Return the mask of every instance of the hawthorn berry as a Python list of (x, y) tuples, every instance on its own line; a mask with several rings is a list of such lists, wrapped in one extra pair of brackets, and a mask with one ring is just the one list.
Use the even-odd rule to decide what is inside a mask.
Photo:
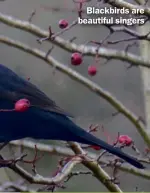
[(18, 100), (15, 104), (15, 111), (22, 112), (27, 111), (29, 109), (30, 105), (30, 101), (27, 99), (22, 99)]
[(125, 146), (130, 146), (133, 142), (132, 138), (131, 138), (127, 135), (120, 135), (118, 140), (120, 144), (127, 145)]
[(88, 68), (88, 74), (92, 76), (96, 75), (97, 71), (97, 70), (96, 66), (92, 65), (91, 64)]
[(62, 29), (66, 28), (68, 25), (68, 21), (64, 19), (61, 19), (59, 22), (59, 27)]
[(92, 145), (91, 148), (95, 150), (100, 150), (102, 148), (99, 146)]
[(71, 57), (71, 61), (72, 65), (75, 65), (76, 66), (81, 64), (83, 60), (82, 57), (83, 56), (79, 53), (75, 52), (76, 53), (73, 53)]

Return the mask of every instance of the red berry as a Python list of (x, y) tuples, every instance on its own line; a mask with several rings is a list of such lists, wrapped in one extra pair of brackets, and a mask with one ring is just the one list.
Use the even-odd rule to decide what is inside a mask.
[(97, 71), (97, 70), (96, 66), (92, 65), (88, 67), (88, 74), (92, 76), (96, 75)]
[(118, 140), (120, 144), (123, 144), (129, 146), (131, 145), (133, 141), (132, 142), (132, 138), (131, 138), (127, 135), (120, 135)]
[(95, 150), (100, 150), (102, 148), (99, 146), (93, 146), (95, 145), (91, 146), (91, 148), (93, 148)]
[(64, 19), (61, 19), (59, 22), (59, 27), (62, 29), (66, 28), (68, 25), (68, 21)]
[(80, 65), (81, 64), (83, 60), (82, 59), (82, 55), (79, 53), (73, 53), (71, 57), (71, 61), (72, 65)]
[(19, 112), (23, 112), (29, 109), (30, 105), (30, 103), (28, 99), (22, 99), (18, 100), (15, 104), (15, 110)]

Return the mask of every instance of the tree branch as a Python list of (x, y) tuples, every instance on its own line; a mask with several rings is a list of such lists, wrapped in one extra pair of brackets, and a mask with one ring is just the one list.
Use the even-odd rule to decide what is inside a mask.
[(82, 160), (81, 158), (76, 156), (75, 158), (71, 159), (71, 161), (70, 161), (63, 167), (61, 171), (56, 174), (56, 176), (49, 178), (51, 177), (47, 178), (49, 177), (44, 177), (38, 174), (34, 175), (32, 175), (27, 171), (25, 170), (17, 164), (12, 164), (8, 165), (8, 169), (9, 168), (14, 171), (14, 172), (18, 174), (24, 179), (25, 179), (31, 183), (38, 184), (49, 185), (53, 185), (58, 184), (64, 180), (72, 171), (73, 168), (78, 164), (82, 162)]
[(130, 10), (135, 9), (141, 9), (141, 7), (144, 11), (144, 15), (150, 17), (150, 8), (146, 7), (147, 6), (136, 5), (129, 3), (123, 0), (108, 0), (108, 3), (113, 6), (119, 8), (123, 8), (124, 7)]
[[(46, 145), (42, 143), (36, 143), (36, 144), (38, 151), (44, 152), (47, 153), (51, 153), (55, 155), (64, 156), (71, 156), (75, 155), (70, 148), (63, 147), (55, 145)], [(137, 176), (142, 177), (149, 180), (150, 178), (150, 173), (149, 171), (141, 170), (135, 168), (128, 164), (121, 164), (123, 165), (117, 164), (116, 166), (122, 171), (132, 174)], [(25, 148), (26, 148), (30, 149), (34, 151), (35, 149), (35, 143), (31, 141), (27, 140), (20, 140), (18, 141), (14, 141), (10, 142), (10, 146), (11, 145), (15, 147), (20, 146), (18, 147), (22, 146)], [(99, 163), (103, 165), (107, 165), (109, 167), (113, 166), (107, 159), (106, 157), (101, 157), (100, 161)], [(89, 152), (87, 152), (88, 156), (95, 160), (99, 157), (99, 155)], [(149, 159), (137, 159), (140, 161), (145, 163), (149, 163)]]
[[(83, 162), (82, 162), (84, 166), (85, 166), (90, 170), (92, 171), (94, 176), (110, 191), (113, 192), (122, 192), (122, 191), (119, 187), (118, 185), (114, 184), (111, 180), (110, 176), (103, 170), (97, 162), (92, 159), (91, 159), (86, 156), (85, 156)], [(68, 143), (73, 151), (74, 151), (74, 153), (78, 155), (78, 154), (81, 155), (85, 155), (85, 152), (82, 149), (78, 143), (68, 142)]]
[(118, 185), (114, 184), (114, 182), (112, 181), (110, 176), (101, 168), (97, 162), (87, 157), (88, 156), (84, 154), (86, 153), (81, 149), (80, 145), (76, 143), (68, 142), (72, 149), (77, 155), (70, 159), (61, 170), (55, 176), (51, 178), (47, 178), (42, 176), (38, 174), (34, 175), (32, 175), (17, 164), (16, 163), (12, 163), (7, 166), (9, 168), (19, 175), (24, 179), (28, 181), (33, 184), (37, 184), (52, 185), (56, 185), (65, 180), (71, 173), (73, 168), (76, 164), (83, 163), (87, 168), (91, 170), (93, 174), (109, 191), (114, 192), (122, 192)]
[(0, 185), (0, 192), (6, 192), (10, 191), (11, 193), (12, 190), (16, 192), (16, 191), (19, 192), (31, 192), (29, 193), (36, 192), (34, 190), (30, 189), (26, 186), (23, 185), (19, 183), (11, 182), (6, 182)]
[[(52, 42), (56, 45), (70, 52), (80, 52), (85, 55), (92, 56), (100, 56), (109, 59), (117, 59), (126, 62), (130, 63), (133, 65), (138, 66), (142, 66), (150, 68), (150, 61), (148, 60), (143, 59), (143, 58), (136, 55), (130, 53), (126, 53), (125, 51), (116, 50), (112, 49), (107, 49), (103, 47), (99, 47), (98, 51), (96, 46), (92, 46), (78, 45), (69, 41), (67, 41), (62, 38), (57, 36), (53, 39), (48, 38), (46, 39)], [(49, 37), (49, 32), (44, 30), (43, 30), (37, 26), (27, 21), (20, 20), (4, 14), (0, 13), (0, 21), (5, 24), (28, 32), (39, 37)]]

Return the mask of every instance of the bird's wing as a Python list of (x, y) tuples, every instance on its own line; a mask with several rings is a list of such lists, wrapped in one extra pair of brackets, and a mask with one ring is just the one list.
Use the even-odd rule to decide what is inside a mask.
[(58, 105), (45, 94), (41, 91), (34, 85), (30, 82), (20, 77), (15, 73), (11, 70), (1, 65), (0, 66), (0, 98), (4, 98), (14, 102), (22, 98), (25, 98), (29, 100), (31, 104), (32, 105), (43, 109), (46, 110), (59, 113), (67, 116), (72, 117), (72, 115), (64, 111), (64, 110), (57, 106)]

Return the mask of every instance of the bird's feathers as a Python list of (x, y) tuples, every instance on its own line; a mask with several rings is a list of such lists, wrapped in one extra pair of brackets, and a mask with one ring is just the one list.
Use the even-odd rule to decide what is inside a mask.
[(0, 90), (2, 91), (0, 94), (0, 99), (5, 98), (6, 100), (6, 98), (15, 103), (15, 102), (21, 98), (25, 98), (29, 100), (32, 106), (34, 106), (50, 111), (55, 112), (66, 115), (66, 116), (73, 117), (70, 113), (64, 111), (64, 110), (57, 106), (55, 102), (47, 97), (47, 96), (34, 85), (28, 81), (27, 81), (20, 77), (11, 70), (1, 64), (0, 65), (0, 77), (4, 77), (0, 79)]
[(21, 98), (25, 98), (29, 100), (33, 108), (29, 108), (28, 111), (22, 113), (14, 111), (6, 112), (0, 111), (0, 121), (1, 125), (0, 134), (0, 142), (10, 142), (8, 141), (29, 137), (37, 139), (62, 140), (65, 141), (73, 141), (85, 144), (93, 145), (97, 145), (111, 153), (125, 160), (134, 166), (143, 170), (144, 166), (136, 160), (118, 149), (97, 138), (76, 125), (73, 121), (68, 118), (68, 113), (58, 107), (55, 102), (50, 99), (34, 85), (20, 77), (12, 71), (0, 64), (0, 108), (7, 108), (14, 107), (14, 103)]

